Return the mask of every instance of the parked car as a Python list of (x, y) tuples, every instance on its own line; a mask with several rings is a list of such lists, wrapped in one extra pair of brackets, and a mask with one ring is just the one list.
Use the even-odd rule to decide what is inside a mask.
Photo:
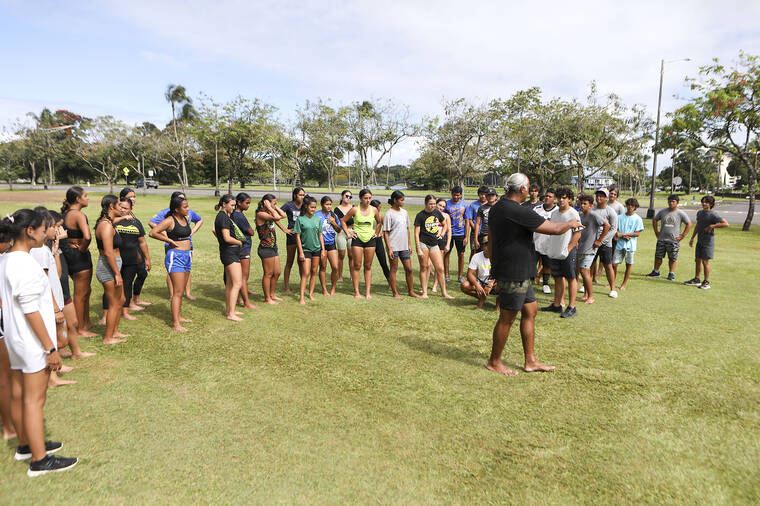
[(159, 186), (158, 182), (153, 179), (149, 178), (142, 178), (138, 180), (137, 180), (135, 184), (136, 189), (137, 188), (143, 188), (141, 187), (150, 188), (154, 188), (158, 190)]

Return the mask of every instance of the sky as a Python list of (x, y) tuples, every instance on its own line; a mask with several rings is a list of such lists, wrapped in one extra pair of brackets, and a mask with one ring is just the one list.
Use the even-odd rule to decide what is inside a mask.
[[(183, 84), (194, 98), (202, 92), (220, 102), (237, 96), (256, 97), (277, 107), (281, 119), (286, 122), (305, 101), (321, 98), (338, 105), (369, 98), (389, 98), (408, 107), (416, 119), (441, 114), (443, 100), (463, 97), (479, 103), (537, 85), (546, 97), (585, 98), (590, 81), (595, 80), (601, 93), (615, 92), (628, 104), (644, 104), (652, 117), (656, 115), (660, 60), (691, 59), (666, 63), (663, 88), (663, 115), (681, 105), (690, 92), (683, 80), (716, 57), (729, 64), (741, 51), (760, 55), (760, 1), (676, 2), (648, 1), (459, 1), (261, 1), (257, 0), (177, 1), (152, 0), (63, 2), (0, 0), (0, 130), (9, 128), (30, 111), (65, 108), (89, 117), (108, 114), (132, 124), (148, 120), (162, 126), (172, 117), (163, 95), (168, 84)], [(391, 163), (409, 163), (418, 153), (417, 142), (409, 141), (393, 150)], [(661, 156), (658, 170), (670, 162)]]

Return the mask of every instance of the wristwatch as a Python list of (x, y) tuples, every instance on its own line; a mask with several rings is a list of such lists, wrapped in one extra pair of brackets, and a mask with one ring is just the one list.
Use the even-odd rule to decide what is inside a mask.
[(45, 355), (49, 355), (53, 352), (56, 351), (56, 348), (54, 347), (49, 350), (47, 350), (45, 351)]

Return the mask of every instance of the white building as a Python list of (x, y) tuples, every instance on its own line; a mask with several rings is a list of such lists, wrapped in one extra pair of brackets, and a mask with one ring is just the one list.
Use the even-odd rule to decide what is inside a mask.
[[(594, 190), (605, 187), (608, 188), (615, 184), (615, 180), (610, 175), (605, 172), (601, 172), (594, 175), (585, 177), (584, 188), (586, 190)], [(571, 176), (571, 184), (573, 187), (577, 187), (577, 176)]]
[(733, 157), (729, 154), (722, 154), (722, 156), (719, 165), (719, 181), (718, 186), (721, 188), (729, 188), (733, 189), (736, 185), (740, 178), (740, 176), (732, 176), (727, 172), (727, 168), (731, 161)]

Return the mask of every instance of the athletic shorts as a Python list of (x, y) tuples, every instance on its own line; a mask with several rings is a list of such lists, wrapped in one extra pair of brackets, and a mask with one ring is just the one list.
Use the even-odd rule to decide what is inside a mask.
[(624, 260), (626, 264), (630, 265), (634, 264), (635, 250), (629, 250), (615, 249), (613, 256), (613, 264), (617, 265), (623, 263)]
[(588, 254), (577, 254), (577, 262), (578, 266), (582, 269), (586, 269), (586, 270), (590, 269), (594, 259), (595, 259), (595, 253)]
[(498, 300), (500, 309), (505, 310), (520, 311), (525, 304), (535, 302), (536, 300), (531, 280), (517, 281), (512, 281), (498, 280), (499, 290), (499, 295)]
[(437, 251), (441, 251), (441, 247), (437, 244), (433, 246), (428, 245), (423, 242), (420, 243), (420, 247), (422, 250)]
[(265, 259), (269, 258), (278, 257), (279, 255), (277, 247), (272, 248), (259, 246), (257, 252), (258, 256), (262, 259)]
[(191, 251), (174, 249), (170, 249), (166, 251), (165, 260), (165, 267), (168, 273), (189, 272), (191, 271), (192, 259)]
[(230, 265), (234, 263), (240, 263), (240, 246), (227, 246), (220, 249), (220, 260), (224, 266)]
[[(338, 250), (342, 251), (347, 249), (351, 247), (352, 243), (352, 238), (347, 236), (345, 232), (342, 229), (337, 235), (336, 233), (336, 238), (335, 243)], [(353, 231), (352, 227), (349, 227), (349, 232)]]
[(601, 245), (597, 251), (597, 255), (603, 265), (607, 265), (612, 264), (613, 256), (613, 251), (611, 246)]
[(68, 264), (65, 257), (62, 253), (61, 255), (59, 255), (61, 266), (61, 270), (60, 281), (62, 289), (64, 301), (64, 305), (71, 303), (72, 301), (70, 290)]
[(465, 250), (465, 246), (464, 242), (465, 236), (463, 235), (461, 236), (452, 236), (452, 244), (456, 249), (458, 253), (463, 253)]
[(297, 244), (296, 237), (295, 233), (291, 234), (286, 234), (286, 246), (296, 246)]
[(321, 256), (321, 249), (316, 251), (303, 250), (304, 255), (305, 259), (318, 258)]
[(63, 253), (66, 259), (69, 273), (73, 275), (74, 274), (82, 271), (89, 270), (93, 268), (92, 260), (90, 251), (83, 253), (79, 251), (79, 249), (72, 247), (63, 248)]
[(411, 258), (411, 254), (409, 250), (399, 250), (397, 251), (393, 251), (394, 258), (397, 258), (402, 261), (410, 260)]
[(544, 263), (544, 265), (550, 267), (552, 276), (555, 278), (561, 277), (569, 280), (577, 278), (577, 249), (574, 248), (565, 259), (551, 259), (547, 257), (544, 257), (548, 263)]
[[(115, 280), (115, 274), (108, 263), (105, 256), (101, 255), (98, 259), (95, 271), (96, 277), (99, 282), (104, 284), (107, 282)], [(122, 260), (120, 256), (117, 256), (115, 259), (117, 267), (120, 272), (122, 265)]]
[[(28, 339), (15, 339), (7, 336), (0, 340), (5, 341), (5, 345), (1, 342), (0, 345), (6, 346), (11, 370), (19, 370), (26, 374), (32, 374), (41, 371), (47, 367), (46, 354), (36, 337), (32, 336)], [(55, 340), (55, 335), (50, 337)]]
[(337, 249), (336, 244), (334, 243), (330, 244), (325, 244), (325, 251), (333, 251)]
[(441, 251), (445, 251), (447, 245), (447, 241), (448, 242), (446, 237), (445, 237), (438, 240), (438, 246)]
[(239, 257), (241, 260), (244, 259), (250, 259), (251, 255), (251, 251), (250, 247), (245, 249), (241, 249), (239, 253)]
[(714, 258), (714, 243), (710, 244), (705, 244), (697, 242), (695, 250), (695, 259), (701, 259), (708, 260)]
[(375, 238), (371, 238), (370, 240), (366, 242), (362, 241), (358, 238), (354, 238), (356, 239), (352, 239), (351, 246), (352, 247), (371, 248), (375, 248), (377, 244)]
[(656, 244), (655, 255), (655, 259), (661, 259), (665, 258), (666, 252), (670, 261), (677, 261), (680, 244), (679, 242), (667, 242), (658, 240)]

